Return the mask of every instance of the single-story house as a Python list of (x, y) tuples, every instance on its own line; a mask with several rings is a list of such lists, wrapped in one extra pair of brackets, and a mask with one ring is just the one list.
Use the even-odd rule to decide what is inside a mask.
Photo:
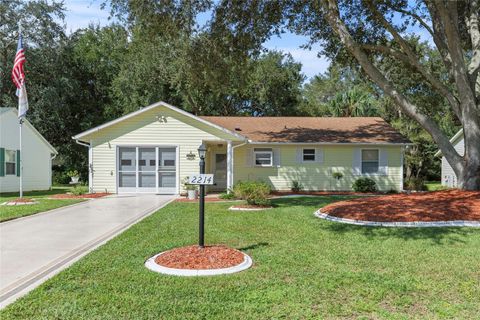
[(19, 125), (19, 120), (17, 116), (17, 109), (13, 108), (6, 108), (2, 107), (0, 110), (0, 192), (18, 192), (20, 184), (20, 160), (22, 161), (23, 167), (23, 174), (22, 185), (24, 191), (39, 190), (47, 190), (51, 188), (52, 184), (52, 160), (58, 153), (45, 138), (37, 131), (29, 121), (25, 119), (22, 129), (22, 152), (20, 152)]
[[(434, 156), (438, 156), (442, 155), (441, 162), (441, 182), (442, 186), (447, 186), (445, 187), (453, 188), (457, 187), (457, 177), (453, 169), (450, 165), (446, 159), (442, 154), (440, 150)], [(463, 129), (460, 129), (450, 140), (456, 151), (462, 156), (464, 155), (465, 151)]]
[[(184, 192), (184, 178), (199, 172), (198, 147), (203, 143), (207, 144), (206, 171), (215, 175), (215, 186), (208, 189), (218, 191), (230, 188), (238, 181), (253, 180), (262, 180), (270, 184), (274, 190), (290, 190), (293, 181), (299, 181), (306, 190), (351, 190), (352, 183), (359, 177), (369, 177), (375, 180), (380, 190), (403, 190), (403, 165), (404, 149), (410, 142), (379, 117), (326, 118), (318, 117), (233, 117), (197, 116), (163, 102), (158, 102), (72, 137), (78, 142), (88, 147), (89, 161), (89, 187), (92, 192), (126, 193), (135, 192), (178, 194)], [(342, 173), (343, 177), (336, 180), (336, 172)]]

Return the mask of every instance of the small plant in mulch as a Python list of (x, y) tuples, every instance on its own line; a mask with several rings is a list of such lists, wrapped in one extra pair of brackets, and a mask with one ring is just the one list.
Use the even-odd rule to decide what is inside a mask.
[(338, 181), (344, 177), (342, 176), (344, 176), (342, 172), (333, 172), (332, 175), (332, 177)]
[(228, 192), (221, 193), (219, 196), (220, 199), (227, 200), (234, 200), (236, 199), (235, 195), (232, 190), (231, 192), (227, 193)]
[(76, 196), (83, 195), (88, 193), (88, 187), (86, 186), (82, 186), (78, 185), (73, 188), (71, 193)]
[(248, 205), (252, 206), (263, 207), (271, 206), (271, 202), (269, 196), (271, 192), (271, 187), (267, 183), (259, 181), (247, 181), (243, 182), (239, 182), (234, 186), (233, 191), (235, 197), (246, 201)]
[(292, 185), (291, 190), (292, 192), (297, 193), (303, 190), (304, 187), (303, 186), (299, 181), (295, 180), (293, 182), (292, 180)]
[(373, 180), (369, 178), (363, 177), (365, 178), (360, 178), (355, 181), (352, 186), (352, 189), (356, 192), (368, 193), (371, 192), (376, 192), (377, 190), (376, 182)]

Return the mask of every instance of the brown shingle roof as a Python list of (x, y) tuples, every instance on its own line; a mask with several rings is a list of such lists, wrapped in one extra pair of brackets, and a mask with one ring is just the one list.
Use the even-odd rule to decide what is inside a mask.
[(255, 142), (269, 142), (322, 143), (410, 143), (410, 141), (400, 134), (381, 118), (377, 117), (229, 117), (203, 116), (202, 118), (236, 133), (240, 134)]

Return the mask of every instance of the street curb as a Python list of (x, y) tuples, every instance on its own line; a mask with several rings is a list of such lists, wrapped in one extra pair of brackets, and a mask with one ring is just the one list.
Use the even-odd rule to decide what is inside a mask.
[(416, 228), (429, 227), (473, 227), (480, 228), (480, 221), (455, 220), (453, 221), (439, 221), (425, 222), (421, 221), (409, 222), (380, 222), (360, 220), (349, 219), (336, 217), (322, 212), (320, 209), (313, 213), (316, 217), (330, 221), (337, 222), (354, 225), (368, 226), (385, 227), (412, 227)]

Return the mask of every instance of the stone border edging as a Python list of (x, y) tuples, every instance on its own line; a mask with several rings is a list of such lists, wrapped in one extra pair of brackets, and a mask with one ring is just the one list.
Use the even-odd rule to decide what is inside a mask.
[(327, 220), (337, 222), (354, 225), (370, 226), (389, 227), (480, 227), (480, 221), (455, 220), (451, 221), (433, 221), (397, 222), (378, 222), (372, 221), (358, 220), (343, 218), (336, 217), (322, 212), (320, 209), (313, 213), (316, 217)]
[(228, 210), (235, 211), (259, 211), (272, 209), (275, 207), (271, 207), (253, 208), (244, 208), (232, 206), (228, 208)]
[(195, 269), (181, 269), (165, 267), (160, 265), (155, 262), (155, 258), (165, 253), (167, 251), (164, 251), (148, 259), (145, 263), (146, 268), (152, 271), (168, 275), (183, 276), (191, 277), (194, 276), (208, 276), (228, 274), (236, 273), (250, 268), (253, 264), (251, 257), (246, 254), (242, 252), (244, 256), (244, 261), (236, 266), (225, 268), (193, 270)]

